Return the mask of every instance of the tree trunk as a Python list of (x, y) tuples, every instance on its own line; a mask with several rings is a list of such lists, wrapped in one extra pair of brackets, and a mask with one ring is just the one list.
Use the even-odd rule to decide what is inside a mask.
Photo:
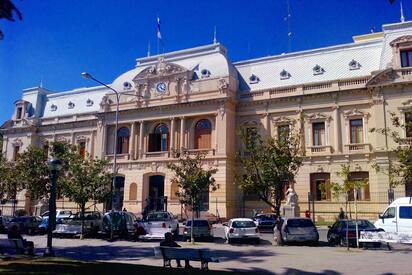
[(192, 196), (192, 202), (191, 200), (192, 208), (191, 223), (191, 234), (190, 239), (191, 237), (191, 243), (194, 244), (194, 238), (193, 233), (194, 229), (193, 231), (194, 227), (194, 200)]
[(83, 234), (84, 230), (84, 218), (85, 208), (85, 204), (81, 204), (80, 206), (81, 212), (81, 226), (80, 235), (80, 239), (83, 239), (84, 238)]

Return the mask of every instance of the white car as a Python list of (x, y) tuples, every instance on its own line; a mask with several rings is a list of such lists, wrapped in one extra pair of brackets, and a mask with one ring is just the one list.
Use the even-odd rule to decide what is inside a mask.
[[(57, 210), (56, 211), (56, 218), (68, 218), (72, 215), (72, 211), (71, 210), (59, 209)], [(47, 211), (42, 214), (41, 215), (42, 218), (49, 217), (49, 211)]]
[(164, 239), (164, 234), (168, 232), (173, 233), (177, 237), (179, 233), (179, 225), (178, 220), (174, 218), (174, 216), (170, 212), (162, 211), (155, 212), (149, 213), (143, 222), (143, 226), (146, 232), (146, 235), (140, 236), (140, 239), (147, 239), (151, 240), (158, 239)]
[(374, 224), (376, 228), (382, 229), (386, 232), (408, 232), (408, 233), (412, 232), (412, 197), (402, 197), (404, 198), (399, 198), (393, 201), (386, 209), (382, 215), (379, 215), (379, 218)]
[(230, 244), (235, 240), (251, 240), (256, 243), (260, 243), (260, 236), (258, 228), (256, 224), (252, 219), (246, 218), (235, 218), (230, 220), (229, 220), (228, 224), (224, 223), (225, 237)]

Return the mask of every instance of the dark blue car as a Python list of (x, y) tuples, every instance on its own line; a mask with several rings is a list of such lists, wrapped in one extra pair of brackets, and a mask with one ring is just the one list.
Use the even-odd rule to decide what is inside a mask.
[[(357, 241), (356, 240), (356, 220), (340, 220), (336, 222), (331, 226), (329, 226), (329, 230), (327, 234), (327, 239), (329, 243), (334, 245), (338, 244), (343, 246), (347, 246), (347, 238), (350, 246), (356, 246)], [(377, 229), (372, 223), (367, 220), (357, 220), (358, 228), (358, 238), (361, 231), (382, 231), (381, 229)], [(348, 239), (347, 237), (348, 234)]]

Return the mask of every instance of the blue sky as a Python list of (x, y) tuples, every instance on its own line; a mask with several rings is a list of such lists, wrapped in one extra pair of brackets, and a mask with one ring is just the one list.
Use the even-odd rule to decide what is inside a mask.
[[(24, 16), (24, 21), (13, 23), (0, 20), (0, 27), (6, 34), (5, 40), (0, 42), (0, 123), (10, 118), (14, 110), (13, 102), (21, 97), (22, 89), (37, 86), (43, 81), (43, 86), (51, 90), (61, 91), (94, 85), (80, 76), (81, 71), (88, 71), (103, 82), (110, 83), (119, 75), (135, 66), (135, 59), (146, 55), (148, 40), (151, 44), (152, 53), (156, 53), (156, 15), (160, 15), (165, 52), (209, 44), (213, 41), (213, 28), (217, 27), (217, 39), (227, 48), (230, 59), (234, 61), (279, 54), (287, 51), (287, 25), (283, 18), (287, 15), (286, 0), (236, 0), (172, 1), (160, 0), (154, 1), (132, 0), (13, 0)], [(350, 42), (353, 35), (368, 33), (372, 27), (380, 32), (382, 24), (399, 22), (399, 3), (390, 5), (388, 0), (291, 0), (292, 52)], [(412, 0), (403, 0), (406, 20), (412, 19)]]

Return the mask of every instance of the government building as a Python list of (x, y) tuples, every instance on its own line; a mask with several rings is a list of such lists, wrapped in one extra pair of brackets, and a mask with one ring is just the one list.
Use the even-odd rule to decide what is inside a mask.
[[(243, 148), (238, 136), (239, 132), (254, 127), (261, 135), (279, 138), (281, 132), (295, 130), (300, 133), (301, 141), (304, 150), (303, 163), (293, 185), (299, 197), (301, 215), (308, 207), (309, 192), (313, 200), (316, 220), (333, 220), (344, 205), (344, 200), (335, 198), (329, 191), (321, 192), (321, 185), (328, 182), (343, 182), (337, 174), (343, 164), (351, 164), (351, 179), (364, 179), (369, 183), (357, 192), (358, 212), (361, 217), (375, 219), (388, 203), (389, 180), (387, 175), (374, 169), (373, 164), (388, 165), (391, 156), (389, 150), (397, 146), (391, 138), (369, 131), (373, 128), (392, 127), (390, 112), (396, 113), (403, 122), (412, 121), (412, 21), (382, 25), (382, 32), (354, 36), (352, 43), (236, 62), (229, 61), (226, 48), (218, 43), (137, 59), (136, 67), (116, 78), (110, 86), (120, 93), (119, 120), (117, 135), (117, 164), (118, 170), (115, 191), (123, 208), (136, 213), (165, 207), (174, 214), (184, 216), (187, 211), (179, 202), (176, 196), (177, 186), (171, 182), (173, 175), (167, 167), (167, 163), (177, 161), (175, 152), (185, 149), (193, 153), (201, 151), (206, 153), (205, 165), (219, 169), (214, 178), (220, 187), (217, 191), (204, 193), (203, 212), (226, 218), (252, 215), (252, 211), (271, 210), (255, 196), (243, 194), (234, 177), (241, 171), (236, 156)], [(114, 158), (114, 135), (116, 97), (112, 91), (102, 86), (57, 92), (40, 87), (25, 89), (20, 100), (15, 102), (15, 111), (10, 120), (2, 124), (3, 152), (10, 161), (29, 146), (42, 146), (51, 141), (61, 141), (78, 144), (83, 152), (110, 161), (107, 170), (111, 171)], [(22, 194), (17, 197), (17, 206), (37, 213), (47, 202), (31, 201)], [(395, 197), (412, 195), (412, 183), (395, 188)], [(60, 197), (56, 207), (70, 208), (76, 205)], [(412, 139), (412, 132), (402, 128), (401, 136)], [(102, 212), (104, 204), (97, 207)]]

